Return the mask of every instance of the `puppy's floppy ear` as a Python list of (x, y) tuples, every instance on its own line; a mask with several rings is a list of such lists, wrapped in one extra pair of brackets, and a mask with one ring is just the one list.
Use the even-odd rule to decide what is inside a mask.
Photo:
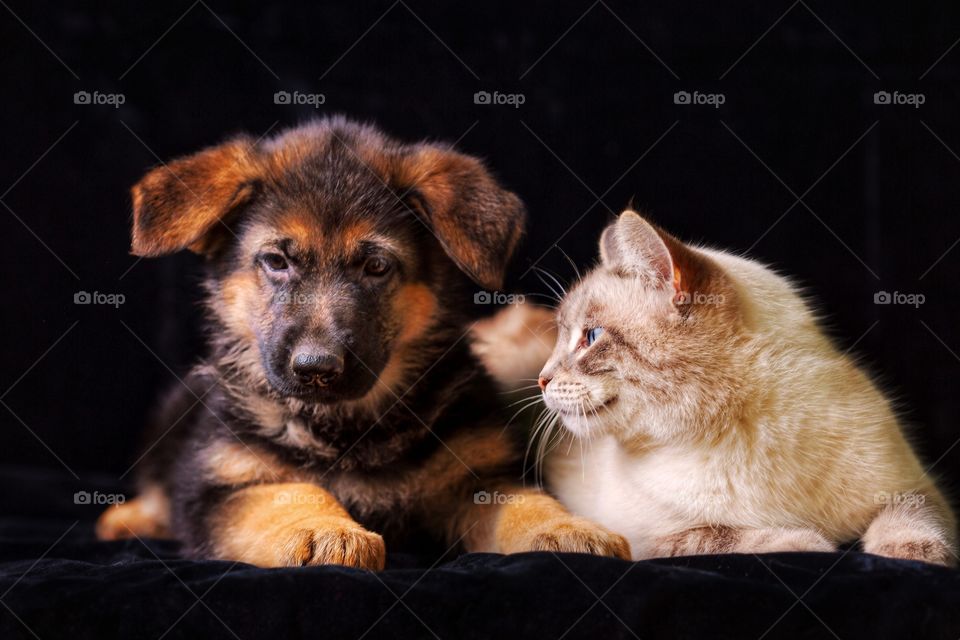
[(186, 248), (201, 254), (210, 254), (216, 249), (222, 237), (217, 231), (226, 216), (248, 202), (255, 192), (257, 180), (255, 152), (248, 137), (238, 137), (228, 142), (177, 160), (148, 172), (131, 190), (133, 203), (132, 254), (140, 256), (151, 257), (167, 254)]
[(424, 144), (409, 147), (400, 160), (395, 183), (402, 193), (408, 193), (415, 208), (423, 215), (451, 259), (479, 285), (488, 289), (498, 289), (502, 284), (508, 262), (523, 232), (526, 217), (524, 205), (516, 195), (502, 188), (478, 159), (436, 146)]
[(656, 283), (673, 281), (675, 273), (673, 258), (666, 244), (654, 227), (632, 210), (627, 210), (620, 215), (617, 221), (607, 227), (602, 234), (600, 242), (600, 252), (603, 265), (609, 269), (622, 273), (646, 278)]

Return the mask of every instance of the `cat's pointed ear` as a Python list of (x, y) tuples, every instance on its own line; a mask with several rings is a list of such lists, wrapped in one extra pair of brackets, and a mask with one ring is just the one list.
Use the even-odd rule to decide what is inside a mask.
[(188, 248), (197, 253), (208, 255), (216, 250), (228, 229), (223, 223), (227, 216), (252, 199), (258, 181), (255, 149), (248, 138), (241, 137), (152, 169), (132, 189), (133, 212), (132, 253), (137, 256), (154, 257)]
[(674, 280), (675, 272), (673, 259), (667, 246), (655, 228), (634, 211), (628, 210), (620, 215), (618, 219), (604, 230), (600, 242), (601, 261), (606, 268), (621, 273), (648, 279), (656, 283), (666, 283)]

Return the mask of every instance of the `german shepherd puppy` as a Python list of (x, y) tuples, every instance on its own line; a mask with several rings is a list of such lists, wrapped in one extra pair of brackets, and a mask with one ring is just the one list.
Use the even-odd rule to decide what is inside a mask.
[(96, 527), (101, 539), (168, 534), (182, 541), (189, 556), (243, 561), (261, 566), (340, 564), (376, 570), (385, 566), (385, 542), (423, 534), (470, 551), (509, 552), (548, 550), (631, 557), (625, 539), (568, 512), (551, 497), (520, 485), (519, 442), (503, 430), (492, 379), (471, 352), (468, 328), (475, 286), (496, 290), (522, 231), (525, 214), (520, 199), (502, 188), (478, 160), (437, 144), (402, 144), (371, 127), (331, 118), (295, 128), (262, 143), (243, 136), (150, 171), (133, 188), (133, 254), (156, 257), (186, 248), (207, 257), (206, 295), (210, 352), (164, 404), (139, 475), (139, 498), (104, 512)]

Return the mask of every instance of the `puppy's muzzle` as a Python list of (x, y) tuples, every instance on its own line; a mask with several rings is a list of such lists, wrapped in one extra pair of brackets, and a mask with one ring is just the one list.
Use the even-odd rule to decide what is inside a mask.
[(343, 355), (330, 350), (314, 348), (298, 350), (291, 358), (291, 370), (298, 381), (303, 385), (325, 387), (333, 383), (342, 375), (344, 368), (344, 362)]

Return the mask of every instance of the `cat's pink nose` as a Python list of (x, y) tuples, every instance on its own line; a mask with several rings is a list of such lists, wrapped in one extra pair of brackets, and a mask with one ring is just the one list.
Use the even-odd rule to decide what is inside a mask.
[(551, 378), (547, 377), (541, 375), (538, 379), (538, 384), (541, 391), (545, 390), (547, 386), (551, 380)]

